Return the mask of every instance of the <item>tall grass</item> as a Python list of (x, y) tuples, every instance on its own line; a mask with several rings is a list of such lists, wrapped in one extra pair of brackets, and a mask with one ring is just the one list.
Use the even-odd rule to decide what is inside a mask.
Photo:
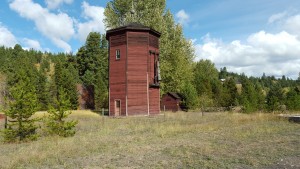
[[(0, 168), (248, 168), (263, 168), (271, 166), (275, 164), (282, 159), (289, 158), (300, 159), (300, 125), (289, 122), (271, 114), (249, 114), (251, 115), (232, 113), (212, 113), (202, 116), (201, 113), (188, 113), (184, 112), (176, 113), (167, 113), (164, 115), (153, 117), (138, 117), (116, 118), (104, 117), (89, 111), (75, 111), (69, 118), (79, 120), (77, 127), (77, 132), (74, 137), (69, 138), (51, 137), (45, 136), (34, 142), (18, 144), (6, 144), (0, 143)], [(38, 113), (38, 116), (43, 117), (44, 113)]]

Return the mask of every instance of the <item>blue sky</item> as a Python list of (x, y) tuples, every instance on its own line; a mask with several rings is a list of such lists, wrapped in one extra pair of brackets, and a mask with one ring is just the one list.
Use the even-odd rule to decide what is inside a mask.
[[(300, 71), (300, 0), (253, 0), (249, 1), (233, 0), (211, 0), (207, 1), (185, 0), (183, 1), (167, 0), (167, 8), (171, 10), (177, 23), (183, 26), (185, 36), (192, 41), (195, 49), (195, 60), (206, 59), (210, 59), (219, 68), (226, 66), (228, 70), (239, 73), (243, 72), (250, 76), (260, 76), (264, 73), (278, 77), (285, 75), (292, 78), (297, 78)], [(105, 27), (102, 21), (104, 17), (103, 12), (108, 0), (1, 0), (0, 5), (0, 45), (11, 47), (17, 43), (22, 45), (26, 49), (33, 48), (38, 50), (54, 52), (63, 52), (72, 51), (74, 54), (84, 44), (86, 35), (91, 31), (105, 32)]]

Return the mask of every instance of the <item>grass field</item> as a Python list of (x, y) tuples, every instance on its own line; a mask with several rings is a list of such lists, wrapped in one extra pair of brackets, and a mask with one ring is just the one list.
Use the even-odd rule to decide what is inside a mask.
[[(201, 116), (201, 113), (167, 113), (163, 115), (155, 117), (139, 117), (115, 118), (103, 117), (89, 111), (75, 111), (70, 118), (79, 120), (77, 127), (77, 132), (75, 136), (70, 138), (66, 138), (43, 136), (37, 141), (27, 143), (15, 144), (8, 144), (0, 143), (0, 168), (112, 168), (271, 168), (300, 168), (300, 125), (295, 123), (291, 123), (272, 114), (255, 114), (219, 113), (212, 113)], [(3, 128), (3, 122), (0, 122), (0, 128)]]

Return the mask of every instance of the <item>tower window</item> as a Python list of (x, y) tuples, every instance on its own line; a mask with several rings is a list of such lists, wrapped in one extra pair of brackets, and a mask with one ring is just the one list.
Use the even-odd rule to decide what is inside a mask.
[(120, 60), (120, 49), (117, 49), (116, 52), (116, 60)]

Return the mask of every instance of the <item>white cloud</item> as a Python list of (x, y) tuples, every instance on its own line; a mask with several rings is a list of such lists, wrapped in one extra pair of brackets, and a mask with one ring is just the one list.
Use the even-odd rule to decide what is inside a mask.
[(60, 5), (64, 3), (69, 4), (73, 3), (73, 0), (45, 0), (45, 4), (46, 3), (48, 8), (51, 9), (55, 9), (60, 6)]
[(78, 37), (82, 42), (85, 41), (88, 34), (93, 31), (98, 32), (104, 33), (105, 29), (105, 26), (103, 21), (104, 17), (104, 9), (103, 7), (91, 6), (86, 2), (84, 1), (82, 4), (82, 8), (83, 10), (82, 15), (87, 21), (82, 23), (78, 23), (77, 25), (78, 29)]
[(15, 36), (4, 26), (3, 26), (0, 21), (0, 46), (13, 47), (16, 43), (17, 45), (17, 40)]
[(287, 12), (283, 12), (281, 13), (275, 14), (270, 17), (268, 21), (269, 24), (276, 22), (283, 19), (283, 18), (287, 16)]
[(293, 16), (292, 16), (288, 18), (287, 19), (285, 23), (284, 28), (286, 29), (290, 32), (297, 34), (299, 37), (300, 35), (300, 14), (297, 15)]
[(60, 13), (56, 14), (50, 12), (46, 9), (41, 7), (39, 4), (35, 3), (31, 0), (15, 0), (9, 4), (10, 8), (15, 11), (19, 13), (19, 15), (30, 20), (34, 21), (35, 25), (36, 26), (38, 31), (51, 40), (56, 46), (61, 48), (65, 50), (66, 52), (71, 51), (71, 47), (67, 42), (75, 33), (73, 26), (73, 19), (68, 16), (68, 15), (64, 13)]
[(29, 49), (42, 50), (40, 43), (36, 40), (25, 38), (24, 37), (23, 41), (26, 47), (23, 48), (25, 49)]
[(177, 18), (179, 23), (183, 25), (186, 24), (189, 20), (189, 16), (184, 10), (180, 10), (177, 14), (176, 12), (176, 16)]
[(261, 76), (264, 72), (268, 75), (272, 75), (279, 76), (286, 75), (293, 78), (296, 78), (300, 69), (300, 41), (297, 36), (284, 31), (276, 34), (267, 33), (264, 31), (260, 31), (249, 36), (245, 43), (242, 43), (238, 40), (233, 41), (230, 43), (226, 44), (219, 40), (212, 39), (206, 36), (203, 40), (203, 44), (197, 44), (195, 45), (197, 60), (202, 59), (208, 59), (215, 63), (218, 68), (226, 66), (229, 71), (240, 73), (245, 73), (252, 76)]
[(281, 13), (280, 13), (273, 15), (269, 18), (269, 24), (274, 24), (271, 26), (276, 26), (276, 24), (279, 25), (280, 28), (285, 30), (290, 33), (296, 34), (296, 35), (300, 36), (300, 14), (293, 15), (292, 12), (283, 12)]
[(271, 26), (277, 27), (280, 31), (276, 33), (272, 33), (264, 31), (260, 31), (249, 35), (247, 39), (243, 40), (235, 40), (229, 43), (225, 43), (221, 40), (211, 38), (209, 34), (208, 34), (202, 38), (202, 43), (194, 44), (197, 56), (197, 60), (202, 59), (208, 59), (215, 63), (218, 68), (226, 66), (229, 71), (240, 73), (245, 73), (252, 76), (261, 76), (264, 72), (268, 75), (274, 75), (278, 77), (284, 75), (296, 79), (300, 70), (300, 14), (292, 15), (286, 12), (282, 13), (276, 14), (270, 17), (268, 21), (269, 24), (275, 24)]

